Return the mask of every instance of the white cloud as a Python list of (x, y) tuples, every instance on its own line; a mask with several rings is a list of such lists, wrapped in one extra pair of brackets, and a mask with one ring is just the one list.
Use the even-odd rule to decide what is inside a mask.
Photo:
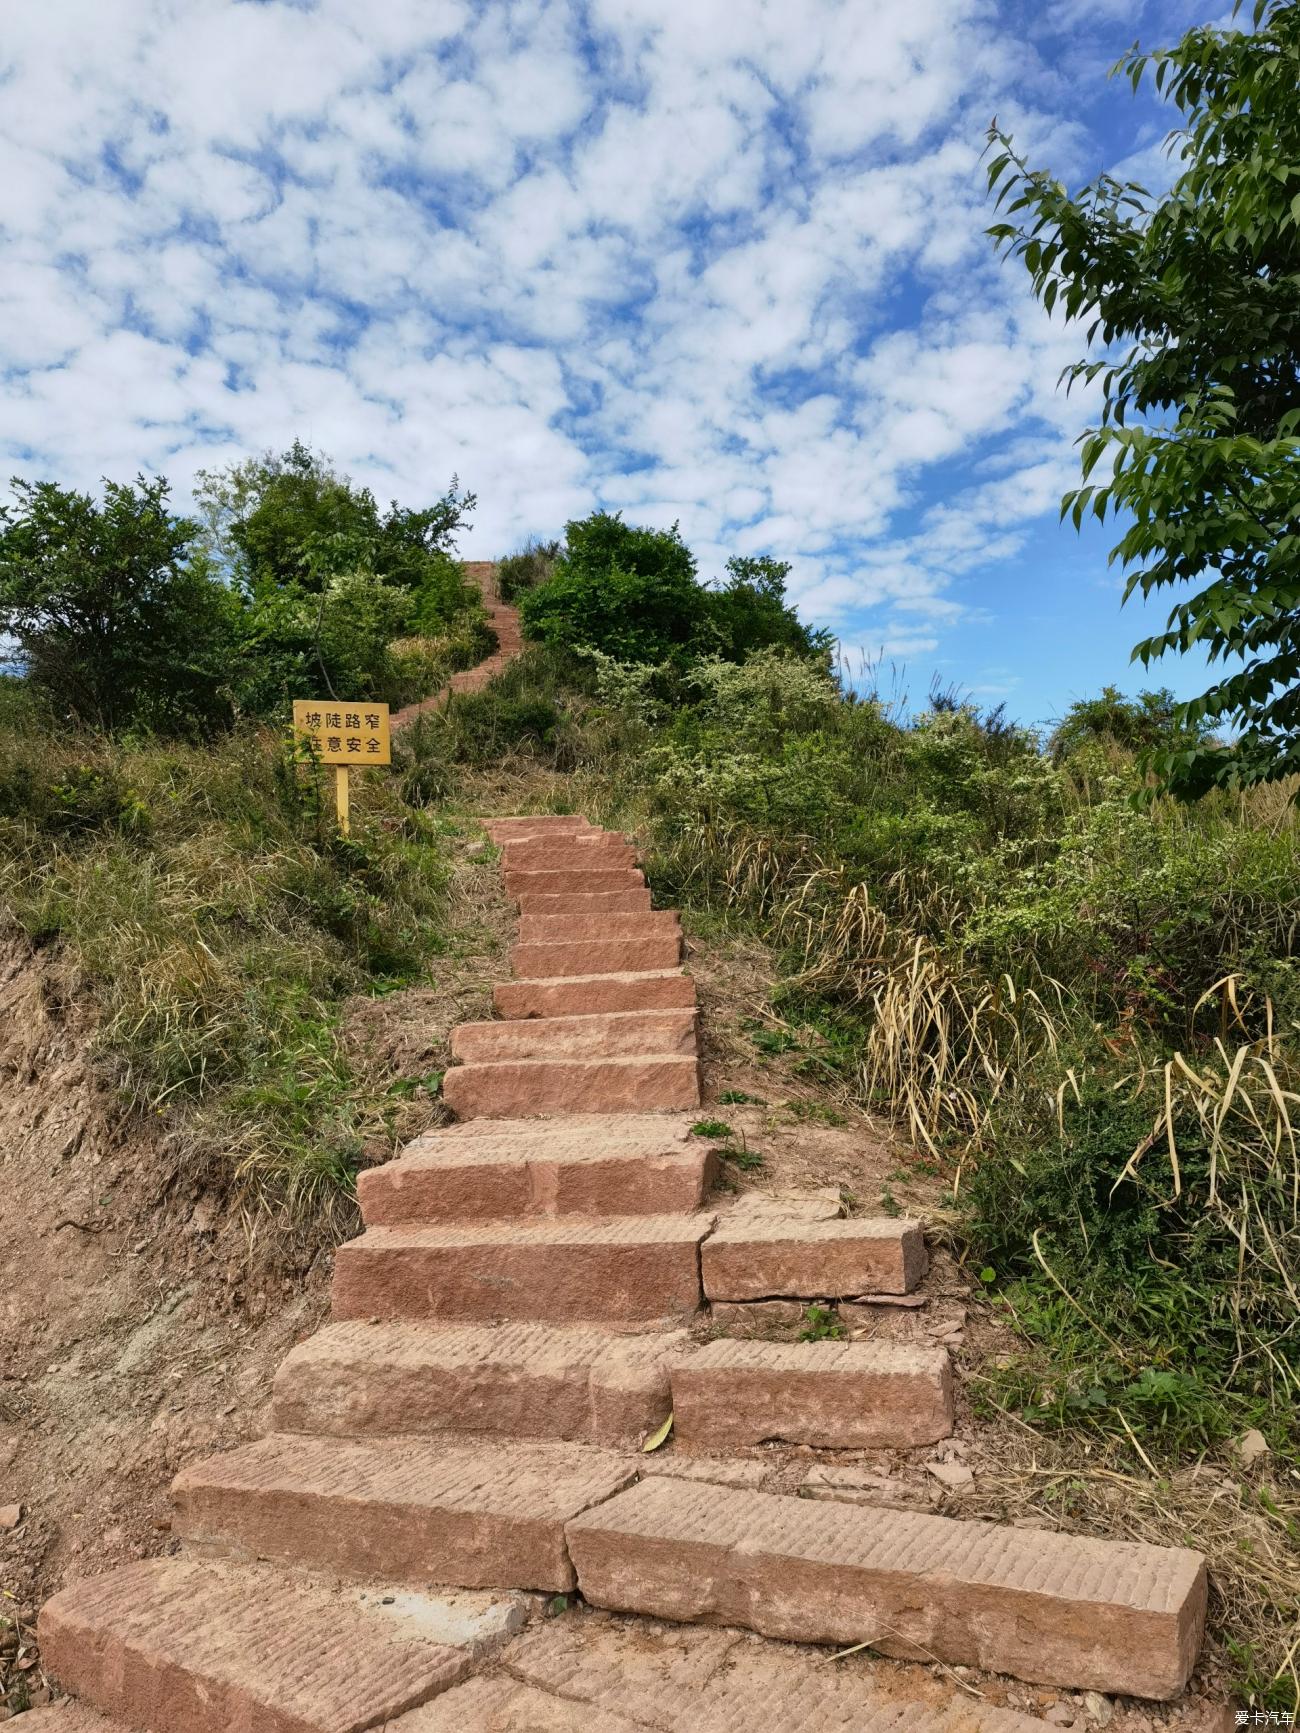
[[(62, 0), (12, 9), (0, 55), (0, 232), (8, 265), (0, 287), (0, 436), (11, 467), (80, 483), (151, 467), (187, 486), (196, 468), (305, 436), (383, 494), (425, 500), (455, 471), (482, 499), (473, 552), (489, 554), (602, 502), (660, 524), (678, 518), (710, 573), (732, 552), (772, 552), (793, 562), (792, 589), (805, 609), (896, 655), (928, 654), (963, 612), (952, 581), (1012, 551), (1068, 479), (1084, 404), (1055, 396), (1054, 378), (1080, 338), (1045, 320), (984, 238), (983, 129), (995, 108), (1048, 153), (1079, 154), (1086, 138), (1070, 103), (993, 0), (697, 0), (507, 0), (486, 9), (461, 0)], [(1108, 16), (1111, 0), (1078, 0), (1081, 19)]]

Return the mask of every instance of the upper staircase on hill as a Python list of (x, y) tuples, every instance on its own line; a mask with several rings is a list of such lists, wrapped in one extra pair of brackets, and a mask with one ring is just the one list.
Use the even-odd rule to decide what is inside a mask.
[(491, 627), (497, 638), (497, 650), (475, 667), (458, 672), (436, 692), (395, 712), (391, 718), (392, 727), (403, 727), (422, 712), (439, 707), (453, 693), (479, 691), (521, 652), (522, 644), (521, 618), (518, 609), (502, 602), (499, 593), (496, 562), (486, 561), (462, 561), (466, 576), (479, 587)]

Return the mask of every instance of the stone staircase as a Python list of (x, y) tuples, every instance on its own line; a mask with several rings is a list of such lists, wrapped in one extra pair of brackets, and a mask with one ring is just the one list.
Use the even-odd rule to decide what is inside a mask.
[(479, 691), (519, 654), (522, 648), (522, 628), (519, 610), (501, 601), (497, 584), (497, 566), (494, 561), (462, 561), (466, 576), (480, 588), (489, 623), (497, 638), (497, 648), (488, 658), (471, 668), (459, 671), (438, 691), (395, 712), (391, 718), (391, 728), (400, 729), (422, 712), (442, 706), (450, 694)]
[[(629, 843), (571, 817), (490, 820), (522, 921), (512, 981), (497, 989), (498, 1021), (459, 1028), (444, 1089), (461, 1122), (418, 1139), (396, 1161), (360, 1176), (364, 1233), (337, 1253), (330, 1324), (290, 1353), (275, 1381), (271, 1435), (184, 1470), (174, 1484), (174, 1532), (185, 1552), (64, 1588), (43, 1610), (40, 1631), (47, 1668), (80, 1703), (35, 1714), (51, 1733), (358, 1733), (373, 1726), (399, 1733), (717, 1727), (933, 1729), (1023, 1733), (1046, 1724), (993, 1708), (855, 1696), (851, 1720), (834, 1671), (809, 1672), (801, 1650), (778, 1651), (762, 1694), (740, 1669), (730, 1688), (715, 1678), (707, 1712), (651, 1691), (608, 1695), (632, 1663), (626, 1651), (576, 1659), (565, 1623), (539, 1624), (482, 1671), (486, 1649), (511, 1637), (524, 1603), (431, 1599), (430, 1584), (465, 1591), (579, 1592), (594, 1608), (986, 1669), (1045, 1684), (1170, 1699), (1181, 1691), (1197, 1657), (1206, 1612), (1206, 1570), (1199, 1554), (766, 1491), (764, 1464), (727, 1456), (771, 1441), (812, 1450), (926, 1446), (953, 1432), (953, 1380), (946, 1350), (869, 1341), (757, 1341), (715, 1334), (733, 1306), (913, 1292), (928, 1264), (920, 1222), (828, 1214), (823, 1200), (718, 1196), (708, 1140), (692, 1133), (700, 1092), (695, 1003), (676, 916), (655, 913)], [(639, 1446), (673, 1414), (673, 1447), (647, 1456)], [(562, 1674), (560, 1710), (546, 1681)]]

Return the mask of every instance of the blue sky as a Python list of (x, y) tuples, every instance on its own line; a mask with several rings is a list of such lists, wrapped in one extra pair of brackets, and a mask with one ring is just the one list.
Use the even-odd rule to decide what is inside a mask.
[[(1030, 155), (1072, 182), (1121, 165), (1145, 179), (1159, 174), (1167, 114), (1104, 73), (1136, 36), (1155, 45), (1216, 14), (1173, 0), (362, 0), (52, 0), (9, 9), (0, 48), (0, 458), (7, 471), (92, 487), (101, 475), (166, 472), (184, 504), (195, 472), (303, 436), (386, 499), (426, 501), (456, 472), (481, 501), (464, 553), (489, 558), (601, 505), (646, 523), (679, 522), (709, 576), (737, 551), (788, 558), (800, 610), (839, 633), (850, 659), (885, 657), (915, 701), (936, 677), (1036, 723), (1107, 682), (1136, 687), (1127, 652), (1145, 626), (1106, 564), (1107, 537), (1059, 527), (1056, 504), (1077, 471), (1073, 443), (1093, 406), (1055, 388), (1081, 337), (1031, 304), (1024, 274), (991, 256), (980, 154), (994, 113)], [(1197, 691), (1200, 671), (1172, 665), (1147, 680)]]

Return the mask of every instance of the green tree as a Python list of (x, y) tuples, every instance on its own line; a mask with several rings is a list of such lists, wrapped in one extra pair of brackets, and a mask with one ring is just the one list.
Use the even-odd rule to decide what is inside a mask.
[[(1252, 30), (1193, 28), (1172, 48), (1152, 55), (1135, 48), (1118, 66), (1137, 89), (1145, 77), (1177, 108), (1183, 123), (1168, 143), (1180, 173), (1163, 197), (1104, 174), (1076, 194), (1017, 155), (1008, 136), (995, 130), (989, 181), (1009, 217), (989, 230), (999, 246), (1023, 262), (1043, 307), (1085, 321), (1091, 354), (1066, 371), (1070, 382), (1103, 380), (1102, 422), (1082, 442), (1082, 483), (1063, 503), (1077, 527), (1087, 511), (1129, 520), (1111, 556), (1128, 570), (1125, 594), (1178, 591), (1164, 630), (1135, 646), (1143, 665), (1168, 652), (1206, 651), (1217, 675), (1203, 694), (1178, 708), (1187, 737), (1154, 749), (1147, 760), (1163, 784), (1182, 797), (1274, 780), (1300, 771), (1300, 8), (1296, 0), (1256, 0)], [(1202, 722), (1236, 737), (1226, 744), (1197, 729)]]
[(547, 581), (520, 596), (521, 617), (529, 635), (546, 643), (599, 650), (625, 662), (653, 663), (685, 658), (706, 614), (705, 590), (696, 581), (696, 561), (675, 526), (664, 532), (625, 524), (619, 514), (600, 513), (567, 524), (565, 550)]
[(802, 623), (786, 598), (790, 564), (767, 556), (736, 556), (727, 562), (728, 579), (710, 594), (709, 613), (719, 639), (719, 651), (729, 660), (740, 662), (760, 649), (782, 649), (803, 657), (829, 658), (835, 635), (827, 629), (814, 629)]
[(167, 480), (138, 477), (134, 485), (105, 481), (102, 505), (86, 494), (50, 483), (11, 482), (16, 503), (0, 507), (0, 629), (16, 639), (27, 678), (47, 695), (57, 711), (111, 730), (136, 722), (169, 732), (219, 724), (229, 713), (225, 663), (233, 633), (231, 598), (195, 546), (199, 524), (171, 513)]

